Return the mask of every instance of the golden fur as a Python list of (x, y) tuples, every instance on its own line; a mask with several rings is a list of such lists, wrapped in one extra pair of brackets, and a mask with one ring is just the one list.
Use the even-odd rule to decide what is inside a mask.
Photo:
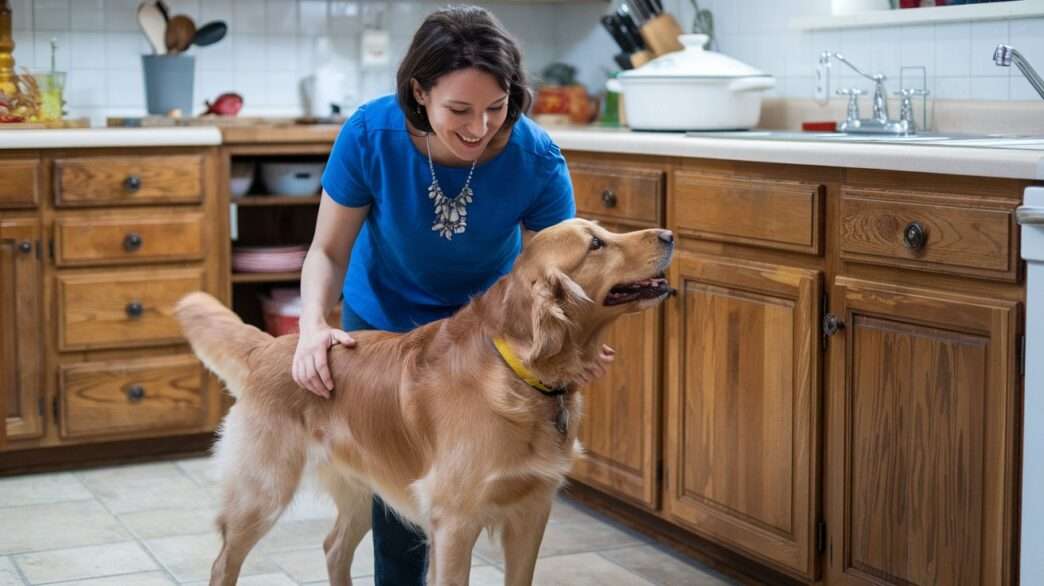
[[(612, 286), (656, 277), (669, 263), (674, 240), (666, 230), (646, 230), (616, 235), (587, 220), (570, 220), (540, 232), (526, 246), (513, 271), (453, 316), (400, 335), (377, 331), (355, 332), (356, 348), (332, 347), (329, 359), (336, 390), (329, 401), (299, 388), (290, 376), (297, 335), (274, 338), (243, 322), (215, 299), (201, 292), (181, 299), (175, 312), (193, 349), (206, 366), (222, 378), (237, 401), (224, 422), (218, 449), (224, 493), (218, 521), (224, 544), (212, 570), (211, 585), (234, 584), (247, 553), (271, 527), (295, 493), (307, 460), (317, 461), (317, 474), (339, 508), (336, 524), (324, 543), (331, 584), (350, 584), (349, 569), (356, 545), (370, 528), (371, 490), (381, 496), (400, 516), (422, 529), (429, 540), (429, 584), (467, 584), (473, 545), (483, 528), (499, 531), (505, 552), (507, 585), (530, 584), (553, 496), (580, 449), (576, 437), (582, 401), (575, 383), (598, 357), (602, 331), (619, 315), (657, 305), (667, 294), (617, 305), (602, 304)], [(554, 422), (560, 400), (543, 395), (520, 380), (495, 351), (490, 339), (503, 336), (525, 363), (548, 386), (566, 388), (567, 432), (559, 433)]]

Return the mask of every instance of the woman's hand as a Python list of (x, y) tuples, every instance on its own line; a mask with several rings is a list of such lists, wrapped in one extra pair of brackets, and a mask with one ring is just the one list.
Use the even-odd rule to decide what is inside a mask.
[(585, 366), (583, 371), (580, 375), (580, 380), (576, 382), (581, 386), (586, 386), (605, 375), (609, 366), (615, 358), (616, 350), (604, 343), (595, 362), (589, 365)]
[(301, 331), (292, 366), (292, 377), (297, 384), (316, 395), (326, 398), (330, 398), (330, 392), (335, 388), (328, 364), (328, 349), (335, 344), (339, 344), (349, 347), (354, 347), (356, 342), (348, 333), (341, 330), (322, 325), (316, 328), (311, 328)]

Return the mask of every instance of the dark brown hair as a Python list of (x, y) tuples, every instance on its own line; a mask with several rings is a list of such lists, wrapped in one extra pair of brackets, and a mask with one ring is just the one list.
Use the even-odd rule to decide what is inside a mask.
[(427, 132), (432, 131), (426, 112), (415, 100), (411, 81), (415, 79), (426, 93), (430, 90), (441, 76), (459, 70), (473, 67), (491, 74), (508, 93), (507, 116), (503, 127), (509, 128), (528, 110), (532, 100), (522, 63), (521, 52), (515, 40), (492, 14), (483, 8), (472, 6), (451, 6), (430, 14), (417, 30), (397, 72), (397, 98), (406, 118), (415, 128)]

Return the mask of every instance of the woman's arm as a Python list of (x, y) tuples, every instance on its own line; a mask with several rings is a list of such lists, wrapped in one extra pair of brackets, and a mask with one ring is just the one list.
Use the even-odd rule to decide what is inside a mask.
[(324, 190), (318, 212), (314, 236), (303, 266), (301, 280), (302, 308), (301, 329), (326, 325), (325, 317), (339, 297), (354, 242), (369, 211), (369, 207), (346, 207), (335, 202)]
[(354, 345), (354, 339), (338, 328), (331, 328), (326, 321), (326, 315), (338, 299), (356, 238), (369, 211), (369, 207), (346, 207), (335, 202), (324, 190), (321, 199), (314, 236), (303, 266), (301, 279), (302, 313), (300, 320), (300, 336), (291, 371), (295, 382), (313, 393), (328, 398), (333, 386), (327, 360), (328, 348), (334, 344)]

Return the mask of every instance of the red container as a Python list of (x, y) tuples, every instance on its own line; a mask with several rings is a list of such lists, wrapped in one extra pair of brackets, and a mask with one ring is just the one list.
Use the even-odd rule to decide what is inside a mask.
[(301, 307), (300, 293), (295, 289), (278, 288), (272, 290), (271, 297), (263, 295), (259, 296), (261, 302), (265, 329), (270, 335), (277, 336), (298, 333)]

